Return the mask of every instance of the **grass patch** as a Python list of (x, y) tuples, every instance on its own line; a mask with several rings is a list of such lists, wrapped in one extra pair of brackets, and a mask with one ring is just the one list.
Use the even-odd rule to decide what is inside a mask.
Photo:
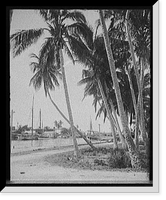
[[(82, 169), (101, 170), (128, 170), (133, 170), (131, 167), (131, 163), (129, 155), (126, 151), (122, 149), (114, 150), (108, 146), (109, 147), (101, 147), (97, 148), (97, 151), (94, 151), (90, 148), (81, 149), (80, 152), (80, 156), (78, 160), (76, 160), (72, 151), (48, 156), (44, 160), (48, 162), (52, 165), (56, 165), (65, 167), (70, 168)], [(147, 160), (146, 156), (142, 154), (142, 159)], [(145, 170), (146, 172), (146, 168), (145, 166)]]

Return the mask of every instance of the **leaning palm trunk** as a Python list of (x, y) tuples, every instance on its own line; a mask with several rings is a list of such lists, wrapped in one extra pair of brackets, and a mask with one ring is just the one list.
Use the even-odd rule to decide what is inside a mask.
[(136, 100), (134, 91), (132, 81), (130, 75), (130, 69), (126, 70), (128, 69), (125, 69), (126, 73), (127, 74), (130, 87), (131, 94), (134, 108), (136, 122), (135, 125), (135, 137), (134, 139), (136, 148), (138, 149), (139, 148), (138, 139), (138, 128), (139, 126), (138, 121), (139, 123), (138, 118), (138, 110)]
[(142, 77), (139, 77), (138, 68), (137, 70), (136, 60), (135, 58), (133, 45), (131, 39), (131, 38), (128, 22), (129, 14), (129, 10), (127, 10), (126, 15), (126, 27), (127, 37), (129, 44), (131, 54), (134, 68), (135, 73), (136, 77), (137, 84), (139, 93), (138, 97), (138, 101), (137, 102), (139, 106), (138, 107), (138, 108), (140, 112), (140, 116), (141, 120), (140, 119), (141, 125), (141, 129), (142, 137), (144, 141), (146, 147), (146, 135), (144, 122), (143, 115), (143, 106), (142, 89), (143, 88), (140, 80), (141, 78), (142, 80), (143, 75), (142, 73)]
[(126, 143), (122, 134), (118, 120), (117, 115), (114, 108), (112, 101), (111, 99), (110, 102), (110, 103), (112, 111), (114, 115), (117, 127), (120, 139), (120, 140), (122, 144), (122, 148), (125, 149), (127, 148)]
[(98, 78), (97, 80), (99, 88), (102, 98), (104, 102), (105, 107), (109, 118), (109, 120), (111, 127), (113, 137), (113, 141), (114, 145), (113, 148), (116, 149), (118, 148), (117, 142), (115, 129), (114, 126), (112, 114), (110, 111), (106, 97), (104, 93), (102, 85), (100, 79)]
[[(120, 140), (122, 144), (122, 148), (125, 149), (127, 148), (126, 143), (122, 134), (118, 120), (117, 115), (117, 113), (116, 113), (111, 99), (109, 99), (109, 103), (111, 107), (111, 110), (113, 114), (112, 116), (114, 123), (116, 126), (117, 130), (119, 134)], [(108, 89), (108, 88), (105, 82), (106, 92)], [(114, 118), (113, 116), (114, 114)]]
[[(145, 133), (145, 128), (144, 117), (143, 102), (143, 97), (142, 93), (143, 89), (144, 77), (144, 64), (142, 58), (141, 60), (141, 68), (140, 72), (141, 70), (140, 79), (140, 99), (141, 99), (140, 103), (141, 117), (141, 125), (143, 132), (144, 133)], [(144, 135), (147, 135), (145, 134), (143, 134), (143, 136), (144, 138)]]
[(64, 65), (63, 67), (64, 63), (62, 50), (61, 48), (59, 49), (60, 61), (61, 69), (63, 80), (64, 89), (65, 93), (67, 108), (68, 109), (69, 119), (71, 127), (72, 134), (73, 140), (74, 150), (74, 154), (77, 160), (79, 156), (78, 144), (77, 143), (74, 125), (72, 113), (71, 108), (69, 96), (68, 91), (66, 79)]
[(115, 91), (116, 98), (117, 100), (118, 108), (120, 115), (123, 128), (123, 130), (129, 153), (131, 161), (131, 164), (133, 168), (140, 168), (142, 167), (142, 163), (138, 152), (135, 147), (135, 145), (131, 136), (127, 121), (127, 117), (124, 111), (124, 109), (121, 95), (118, 81), (115, 66), (115, 61), (114, 61), (110, 43), (107, 30), (106, 27), (103, 15), (103, 11), (101, 10), (99, 10), (100, 17), (103, 33), (104, 41), (106, 49), (108, 59), (111, 75), (112, 78)]
[[(74, 125), (74, 127), (78, 134), (80, 134), (80, 135), (90, 147), (94, 150), (96, 150), (96, 147), (92, 146), (94, 145), (81, 133)], [(50, 99), (52, 103), (61, 115), (66, 121), (67, 122), (70, 124), (70, 122), (61, 111), (52, 99), (50, 94), (48, 90), (48, 94)]]

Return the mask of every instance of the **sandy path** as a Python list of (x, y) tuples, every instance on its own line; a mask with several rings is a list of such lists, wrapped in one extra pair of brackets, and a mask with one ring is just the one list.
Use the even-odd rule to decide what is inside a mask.
[(47, 156), (58, 153), (62, 152), (66, 152), (72, 150), (72, 148), (68, 148), (63, 150), (52, 150), (39, 152), (35, 152), (25, 155), (15, 155), (11, 156), (11, 181), (19, 183), (130, 183), (147, 183), (148, 179), (146, 173), (142, 172), (128, 172), (114, 171), (82, 170), (61, 167), (57, 166), (53, 166), (44, 159)]

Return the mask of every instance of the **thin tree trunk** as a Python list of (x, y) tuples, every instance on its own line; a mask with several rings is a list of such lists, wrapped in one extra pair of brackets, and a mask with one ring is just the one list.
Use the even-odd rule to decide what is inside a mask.
[(132, 167), (136, 168), (140, 168), (142, 167), (142, 163), (138, 153), (135, 147), (135, 145), (131, 137), (131, 136), (127, 121), (127, 117), (124, 111), (124, 109), (121, 95), (119, 85), (115, 68), (115, 61), (114, 61), (112, 52), (109, 39), (108, 34), (105, 23), (102, 10), (99, 10), (100, 17), (103, 33), (104, 41), (106, 49), (109, 65), (115, 91), (118, 107), (118, 108), (120, 115), (123, 128), (123, 130), (125, 138), (128, 148), (131, 161)]
[(63, 67), (64, 63), (62, 50), (61, 48), (59, 49), (60, 61), (61, 69), (63, 80), (64, 89), (65, 93), (66, 101), (69, 117), (69, 119), (71, 127), (72, 134), (73, 140), (74, 150), (74, 154), (76, 158), (77, 160), (79, 156), (79, 154), (78, 146), (76, 138), (76, 134), (74, 126), (73, 118), (72, 113), (70, 102), (68, 91), (66, 79), (64, 65)]
[[(92, 146), (94, 145), (81, 133), (74, 125), (74, 127), (77, 132), (86, 142), (93, 150), (96, 150), (96, 147)], [(61, 111), (52, 99), (50, 93), (48, 92), (49, 97), (52, 103), (55, 107), (57, 110), (66, 121), (67, 122), (70, 124), (70, 122)]]
[(111, 127), (113, 137), (113, 141), (114, 145), (113, 148), (116, 149), (118, 148), (116, 136), (116, 134), (113, 121), (112, 114), (110, 111), (107, 101), (106, 97), (104, 93), (102, 85), (100, 79), (98, 78), (97, 80), (99, 88), (102, 98), (104, 102), (105, 107), (109, 118), (109, 120)]

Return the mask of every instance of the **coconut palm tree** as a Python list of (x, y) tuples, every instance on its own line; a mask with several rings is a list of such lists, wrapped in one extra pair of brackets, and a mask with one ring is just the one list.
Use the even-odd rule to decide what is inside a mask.
[[(108, 32), (109, 36), (124, 39), (122, 40), (128, 39), (131, 55), (131, 59), (130, 57), (129, 61), (131, 64), (131, 69), (134, 68), (135, 80), (136, 83), (138, 84), (135, 86), (139, 88), (135, 90), (135, 97), (137, 102), (137, 106), (136, 107), (135, 102), (134, 95), (132, 95), (135, 113), (136, 122), (135, 135), (136, 136), (138, 136), (138, 132), (139, 126), (143, 137), (146, 141), (145, 132), (145, 126), (143, 113), (144, 113), (142, 104), (143, 100), (141, 88), (140, 86), (143, 85), (143, 79), (141, 79), (141, 74), (140, 72), (142, 71), (142, 76), (143, 78), (145, 74), (141, 69), (141, 62), (136, 62), (136, 57), (138, 61), (139, 60), (144, 60), (145, 65), (149, 64), (150, 60), (150, 10), (107, 10), (104, 12), (104, 16), (106, 19), (110, 19), (111, 23), (113, 18), (114, 20), (114, 26), (111, 26), (112, 22), (108, 28)], [(132, 93), (132, 86), (130, 83), (130, 88)], [(140, 79), (142, 80), (142, 84), (141, 82), (140, 84)], [(130, 79), (130, 75), (127, 77)], [(128, 81), (131, 82), (130, 80)]]
[(123, 130), (126, 142), (128, 147), (129, 153), (131, 160), (132, 167), (137, 168), (138, 168), (142, 167), (142, 163), (138, 152), (135, 147), (135, 145), (131, 137), (131, 134), (128, 125), (127, 121), (127, 117), (124, 111), (124, 108), (121, 94), (117, 77), (115, 66), (115, 62), (114, 60), (112, 51), (109, 38), (107, 29), (105, 23), (104, 19), (103, 12), (102, 10), (99, 10), (100, 19), (103, 33), (104, 41), (107, 53), (109, 64), (111, 75), (113, 82), (114, 87), (117, 100), (118, 108), (120, 115), (123, 128)]
[[(111, 93), (110, 98), (106, 97), (106, 91), (104, 91), (105, 85), (104, 83), (106, 80), (109, 81), (111, 77), (110, 77), (108, 65), (108, 61), (105, 49), (103, 37), (99, 36), (97, 36), (95, 31), (95, 37), (93, 37), (93, 32), (89, 26), (89, 31), (86, 32), (90, 33), (88, 39), (89, 40), (85, 39), (83, 44), (80, 42), (81, 49), (83, 50), (79, 51), (76, 49), (73, 53), (77, 60), (90, 69), (88, 70), (83, 70), (83, 80), (80, 81), (81, 84), (86, 84), (85, 90), (84, 93), (84, 97), (88, 95), (93, 95), (94, 97), (94, 106), (96, 107), (98, 101), (99, 103), (102, 98), (103, 100), (103, 106), (101, 106), (98, 112), (97, 117), (103, 110), (104, 112), (104, 117), (108, 116), (108, 114), (111, 116), (112, 112), (110, 114), (111, 106), (114, 106), (113, 105), (112, 101), (113, 93), (113, 88)], [(119, 52), (115, 51), (117, 66), (121, 66), (124, 61), (127, 58), (124, 58), (125, 53), (123, 48), (121, 47), (125, 46), (125, 42), (124, 41), (118, 49), (122, 49), (121, 54), (121, 56), (119, 56)], [(120, 42), (112, 38), (114, 47), (115, 48), (120, 45)], [(124, 146), (125, 146), (124, 139), (121, 133), (120, 129), (119, 128), (120, 137)], [(98, 91), (102, 97), (100, 100), (98, 97)], [(109, 120), (112, 128), (113, 123), (111, 121), (113, 120)], [(110, 88), (112, 88), (112, 83), (109, 83)], [(121, 88), (123, 88), (125, 84), (121, 84)], [(103, 99), (110, 99), (108, 100), (111, 102), (107, 102), (107, 101)], [(120, 79), (122, 80), (122, 78), (118, 73)], [(116, 105), (116, 98), (114, 98), (115, 103)], [(117, 148), (116, 144), (113, 145)], [(110, 106), (106, 104), (110, 104), (112, 105)], [(123, 82), (125, 83), (124, 79)], [(112, 117), (109, 117), (110, 118), (112, 119)], [(125, 89), (122, 90), (125, 91)], [(126, 95), (124, 92), (123, 93)]]
[[(137, 149), (138, 147), (138, 134), (139, 118), (139, 114), (140, 112), (141, 125), (141, 129), (143, 134), (142, 135), (144, 136), (144, 130), (145, 132), (144, 125), (143, 117), (142, 112), (144, 111), (141, 111), (142, 105), (142, 97), (141, 93), (142, 93), (141, 89), (140, 78), (138, 71), (138, 69), (135, 56), (133, 45), (131, 40), (131, 36), (128, 23), (129, 19), (128, 20), (129, 16), (129, 12), (127, 9), (126, 16), (126, 28), (127, 38), (129, 43), (131, 55), (132, 56), (132, 60), (133, 64), (136, 77), (136, 80), (138, 88), (139, 93), (138, 97), (137, 106), (135, 104), (134, 97), (133, 95), (133, 100), (135, 107), (136, 124), (135, 127), (135, 142)], [(144, 138), (145, 140), (145, 137), (143, 137)]]
[[(74, 64), (74, 60), (70, 50), (69, 41), (77, 40), (74, 33), (79, 32), (80, 35), (84, 35), (84, 32), (83, 32), (86, 21), (84, 15), (77, 11), (59, 10), (52, 10), (54, 9), (47, 10), (42, 10), (38, 11), (43, 18), (47, 24), (46, 28), (33, 29), (27, 30), (22, 30), (15, 33), (11, 35), (10, 39), (12, 44), (13, 55), (14, 57), (20, 54), (30, 46), (38, 41), (38, 39), (42, 36), (44, 32), (48, 32), (49, 36), (45, 38), (45, 41), (40, 52), (40, 57), (45, 56), (46, 52), (49, 53), (51, 58), (58, 67), (61, 68), (62, 75), (64, 86), (66, 101), (72, 131), (74, 148), (75, 149), (74, 153), (77, 158), (78, 156), (78, 147), (76, 139), (74, 125), (69, 98), (65, 74), (63, 63), (63, 54), (62, 50), (64, 50), (72, 60)], [(55, 76), (52, 73), (51, 76)]]
[[(126, 28), (127, 38), (129, 42), (132, 59), (133, 64), (136, 76), (136, 79), (139, 93), (138, 97), (137, 106), (138, 110), (137, 111), (137, 115), (140, 114), (140, 121), (141, 133), (143, 141), (147, 151), (148, 151), (148, 140), (145, 127), (145, 121), (143, 103), (143, 91), (145, 68), (145, 63), (149, 63), (150, 53), (150, 32), (149, 34), (150, 26), (150, 13), (148, 10), (144, 10), (138, 11), (127, 10), (126, 13)], [(135, 55), (137, 55), (138, 56), (140, 61), (139, 66), (140, 64), (140, 69), (138, 72), (138, 67), (136, 62)], [(138, 125), (139, 124), (136, 124), (136, 129)], [(131, 40), (133, 39), (134, 41)]]
[[(31, 58), (34, 58), (38, 60), (30, 63), (31, 68), (34, 74), (30, 81), (30, 85), (33, 84), (34, 88), (37, 90), (41, 88), (43, 82), (46, 97), (48, 95), (52, 103), (56, 109), (69, 125), (70, 123), (70, 122), (59, 108), (55, 102), (53, 100), (49, 91), (55, 89), (55, 85), (57, 88), (59, 85), (58, 78), (61, 79), (62, 77), (59, 67), (56, 66), (52, 67), (54, 63), (51, 63), (48, 58), (47, 60), (46, 57), (48, 56), (50, 56), (50, 54), (46, 55), (43, 57), (38, 57), (35, 53), (31, 54)], [(76, 131), (85, 141), (92, 149), (96, 150), (96, 149), (90, 141), (74, 126), (74, 127)], [(44, 58), (44, 61), (41, 60)], [(53, 60), (51, 61), (53, 62)]]

